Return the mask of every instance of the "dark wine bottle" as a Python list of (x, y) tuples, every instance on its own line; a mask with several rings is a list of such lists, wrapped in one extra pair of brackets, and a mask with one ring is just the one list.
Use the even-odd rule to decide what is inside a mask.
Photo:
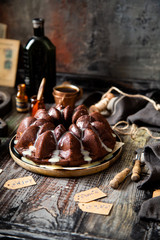
[(46, 78), (46, 83), (44, 91), (44, 101), (50, 103), (52, 103), (54, 100), (52, 93), (53, 92), (53, 88), (56, 84), (56, 49), (54, 45), (52, 43), (44, 34), (44, 19), (38, 18), (36, 18), (32, 20), (33, 26), (34, 36), (31, 37), (27, 43), (24, 50), (24, 61), (25, 77), (26, 91), (28, 96), (30, 97), (37, 94), (42, 78)]

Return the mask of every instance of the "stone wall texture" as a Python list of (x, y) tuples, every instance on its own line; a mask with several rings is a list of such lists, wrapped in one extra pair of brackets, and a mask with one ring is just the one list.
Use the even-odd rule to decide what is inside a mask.
[(160, 88), (160, 9), (160, 1), (156, 0), (79, 0), (0, 0), (0, 22), (8, 25), (7, 37), (13, 39), (19, 39), (23, 47), (32, 34), (32, 18), (41, 17), (45, 19), (45, 33), (55, 45), (57, 50), (57, 72), (82, 74), (86, 74), (96, 76), (103, 76), (110, 79), (116, 79), (119, 81), (124, 81), (129, 79), (133, 82), (142, 82), (146, 81), (150, 82), (150, 87), (156, 88)]

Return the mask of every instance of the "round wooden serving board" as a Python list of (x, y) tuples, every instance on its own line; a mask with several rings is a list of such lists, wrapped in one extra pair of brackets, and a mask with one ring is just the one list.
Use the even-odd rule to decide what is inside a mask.
[[(118, 159), (120, 155), (122, 150), (122, 146), (116, 151), (112, 154), (108, 155), (108, 157), (90, 164), (81, 165), (80, 167), (63, 167), (56, 165), (39, 165), (28, 159), (22, 157), (18, 154), (17, 153), (14, 148), (14, 143), (15, 135), (11, 140), (9, 146), (10, 154), (13, 159), (17, 164), (25, 169), (35, 173), (47, 176), (58, 177), (76, 177), (89, 175), (100, 172), (101, 171), (108, 168), (109, 167)], [(122, 142), (121, 141), (120, 138), (117, 135), (118, 141)]]

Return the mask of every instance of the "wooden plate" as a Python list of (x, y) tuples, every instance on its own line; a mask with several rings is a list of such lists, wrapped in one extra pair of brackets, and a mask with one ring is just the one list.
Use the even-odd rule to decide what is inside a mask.
[[(82, 165), (78, 167), (63, 167), (56, 165), (42, 165), (36, 164), (32, 161), (28, 159), (23, 157), (19, 154), (18, 154), (14, 148), (14, 143), (15, 135), (11, 140), (9, 146), (10, 154), (13, 159), (17, 164), (25, 169), (35, 173), (41, 174), (46, 176), (59, 177), (76, 177), (89, 175), (100, 172), (101, 171), (108, 168), (109, 167), (118, 159), (121, 153), (122, 149), (122, 145), (112, 154), (107, 155), (107, 156), (99, 161), (97, 161), (93, 163)], [(122, 143), (122, 142), (118, 135), (117, 136), (118, 142)]]

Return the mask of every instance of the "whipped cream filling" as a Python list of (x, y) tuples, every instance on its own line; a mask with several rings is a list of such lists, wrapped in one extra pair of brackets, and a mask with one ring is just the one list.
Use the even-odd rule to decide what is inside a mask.
[(26, 150), (22, 152), (22, 155), (27, 156), (25, 155), (31, 156), (33, 154), (31, 153), (35, 151), (35, 147), (32, 145), (30, 146), (28, 146), (30, 147)]
[(49, 158), (48, 162), (54, 163), (59, 162), (61, 158), (60, 157), (59, 155), (60, 151), (58, 150), (54, 150), (51, 158)]
[(85, 161), (90, 163), (92, 160), (92, 159), (89, 155), (89, 151), (83, 150), (81, 152), (84, 158), (84, 162)]

